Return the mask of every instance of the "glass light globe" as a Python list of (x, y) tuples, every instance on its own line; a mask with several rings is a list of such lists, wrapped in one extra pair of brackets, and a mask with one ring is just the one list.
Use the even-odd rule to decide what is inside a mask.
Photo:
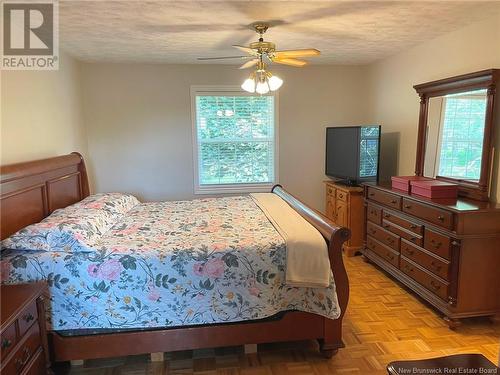
[(277, 90), (282, 86), (283, 82), (284, 81), (280, 78), (276, 76), (271, 76), (268, 81), (270, 90), (273, 91)]
[(242, 89), (248, 92), (253, 93), (254, 93), (256, 89), (255, 81), (253, 78), (249, 78), (245, 80), (241, 86)]
[(256, 86), (256, 90), (255, 91), (260, 94), (264, 94), (268, 93), (270, 89), (269, 90), (269, 86), (267, 82), (267, 81), (262, 82), (261, 80), (260, 82), (258, 82)]

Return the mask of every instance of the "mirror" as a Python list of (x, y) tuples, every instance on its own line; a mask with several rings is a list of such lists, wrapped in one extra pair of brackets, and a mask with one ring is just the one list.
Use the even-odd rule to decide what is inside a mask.
[(497, 120), (495, 116), (500, 116), (500, 107), (494, 99), (500, 79), (500, 69), (491, 69), (444, 79), (413, 86), (420, 97), (420, 107), (415, 174), (451, 182), (458, 184), (458, 196), (488, 201), (494, 151), (492, 138)]
[(435, 178), (439, 176), (463, 180), (469, 180), (476, 183), (480, 180), (481, 171), (482, 155), (486, 113), (487, 95), (486, 88), (472, 91), (429, 98), (427, 118), (426, 140), (424, 168), (423, 176)]

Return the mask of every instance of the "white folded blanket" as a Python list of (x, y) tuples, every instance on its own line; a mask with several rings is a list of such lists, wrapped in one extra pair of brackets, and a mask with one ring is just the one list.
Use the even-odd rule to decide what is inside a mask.
[(287, 252), (286, 279), (286, 284), (291, 286), (306, 287), (329, 287), (330, 281), (331, 269), (328, 254), (328, 248), (326, 243), (320, 232), (316, 229), (281, 198), (277, 195), (272, 193), (255, 193), (250, 195), (284, 239), (286, 244)]

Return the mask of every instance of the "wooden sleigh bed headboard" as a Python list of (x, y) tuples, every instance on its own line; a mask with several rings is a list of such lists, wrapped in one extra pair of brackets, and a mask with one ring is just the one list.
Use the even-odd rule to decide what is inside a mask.
[(41, 221), (56, 209), (65, 207), (81, 200), (89, 195), (89, 187), (87, 174), (83, 158), (80, 154), (75, 152), (68, 155), (45, 159), (0, 166), (0, 234), (2, 240), (25, 226)]

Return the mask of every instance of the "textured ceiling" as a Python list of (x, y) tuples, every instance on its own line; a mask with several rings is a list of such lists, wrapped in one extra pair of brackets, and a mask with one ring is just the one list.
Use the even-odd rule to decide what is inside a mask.
[(421, 42), (480, 20), (500, 11), (500, 2), (484, 1), (400, 1), (396, 2), (368, 1), (208, 1), (60, 1), (60, 43), (62, 48), (76, 58), (87, 61), (174, 63), (198, 63), (195, 57), (239, 55), (238, 51), (232, 48), (231, 44), (245, 44), (256, 39), (256, 34), (247, 26), (256, 21), (268, 21), (275, 26), (268, 31), (264, 38), (275, 42), (280, 49), (304, 48), (309, 47), (320, 49), (322, 54), (310, 62), (324, 64), (365, 64), (390, 55)]

